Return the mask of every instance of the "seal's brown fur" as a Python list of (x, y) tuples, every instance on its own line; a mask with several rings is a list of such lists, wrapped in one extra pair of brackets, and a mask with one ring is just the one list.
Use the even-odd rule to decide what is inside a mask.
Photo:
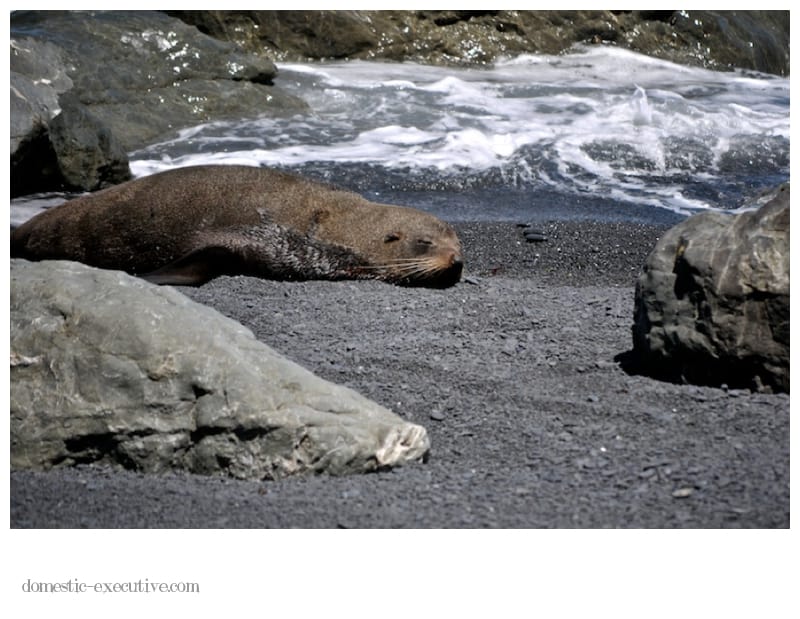
[(161, 284), (199, 285), (220, 274), (243, 274), (275, 279), (379, 279), (395, 283), (440, 287), (455, 284), (461, 276), (462, 264), (460, 244), (453, 228), (431, 215), (415, 209), (373, 203), (356, 194), (276, 170), (241, 166), (199, 166), (173, 170), (134, 180), (66, 203), (41, 213), (12, 232), (11, 255), (34, 260), (68, 259), (103, 268), (124, 270)]

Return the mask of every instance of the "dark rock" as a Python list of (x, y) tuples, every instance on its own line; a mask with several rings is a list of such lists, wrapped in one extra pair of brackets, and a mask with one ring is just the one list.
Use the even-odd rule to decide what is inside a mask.
[(634, 356), (642, 371), (671, 380), (683, 380), (694, 383), (789, 391), (789, 184), (780, 189), (772, 200), (757, 210), (735, 215), (713, 212), (696, 215), (671, 229), (661, 238), (648, 258), (637, 283), (633, 332)]
[(28, 45), (12, 38), (10, 57), (10, 88), (11, 153), (15, 153), (22, 142), (30, 140), (32, 135), (40, 134), (59, 110), (58, 95), (72, 88), (72, 81), (68, 76), (61, 49), (52, 43), (45, 42)]
[(62, 109), (51, 121), (32, 126), (26, 138), (18, 143), (11, 157), (11, 198), (38, 192), (73, 191), (90, 191), (123, 182), (131, 178), (127, 154), (107, 127), (95, 117), (69, 92), (58, 98)]
[(97, 270), (74, 262), (11, 260), (11, 464), (14, 469), (44, 469), (98, 462), (152, 473), (179, 469), (202, 474), (221, 474), (241, 478), (260, 479), (307, 473), (345, 474), (375, 470), (421, 459), (430, 448), (426, 431), (351, 390), (323, 380), (280, 355), (256, 339), (250, 331), (212, 309), (191, 301), (172, 287), (157, 287), (121, 272)]
[(268, 58), (242, 52), (236, 45), (201, 34), (198, 30), (160, 12), (146, 11), (101, 11), (97, 12), (15, 12), (12, 18), (12, 39), (19, 46), (57, 45), (69, 69), (75, 95), (95, 116), (108, 125), (126, 149), (135, 149), (177, 129), (218, 118), (237, 118), (305, 109), (304, 104), (273, 86), (268, 86), (276, 74), (276, 68)]
[(126, 181), (131, 178), (127, 155), (108, 127), (103, 124), (70, 92), (60, 96), (61, 112), (49, 123), (49, 137), (63, 182), (60, 187), (46, 187), (46, 189), (71, 189), (91, 191)]
[(48, 42), (32, 45), (12, 39), (10, 58), (10, 129), (11, 197), (44, 190), (53, 183), (44, 180), (58, 175), (58, 165), (49, 139), (48, 124), (60, 111), (58, 95), (72, 88), (72, 81), (68, 76), (60, 48)]
[[(97, 12), (15, 11), (11, 17), (11, 136), (12, 182), (16, 195), (32, 190), (42, 191), (50, 188), (50, 178), (61, 165), (70, 170), (62, 185), (91, 189), (114, 180), (112, 172), (123, 164), (115, 155), (102, 162), (99, 153), (134, 150), (189, 126), (219, 119), (288, 114), (308, 109), (305, 103), (271, 84), (277, 70), (270, 59), (242, 51), (237, 45), (204, 35), (195, 28), (157, 11), (101, 11)], [(53, 155), (48, 152), (48, 142), (53, 138), (51, 124), (61, 111), (57, 142), (52, 144)], [(74, 144), (78, 148), (67, 165), (62, 159)], [(58, 101), (66, 91), (71, 95), (69, 107)], [(87, 170), (77, 171), (75, 165), (89, 165)], [(42, 181), (37, 184), (37, 164)]]
[(538, 230), (528, 229), (523, 232), (523, 235), (527, 242), (543, 242), (547, 240), (547, 236), (542, 232)]
[(679, 63), (718, 69), (745, 68), (783, 75), (789, 75), (789, 11), (387, 11), (373, 11), (174, 11), (170, 12), (212, 36), (236, 42), (251, 51), (261, 53), (266, 50), (280, 60), (295, 60), (351, 57), (417, 61), (438, 64), (470, 64), (491, 62), (500, 57), (528, 53), (559, 54), (576, 43), (599, 43), (612, 44)]

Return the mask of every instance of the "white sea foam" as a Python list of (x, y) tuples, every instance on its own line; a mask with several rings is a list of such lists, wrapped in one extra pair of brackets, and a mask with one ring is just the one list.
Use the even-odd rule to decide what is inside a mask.
[(517, 182), (546, 185), (564, 191), (590, 191), (619, 200), (659, 206), (682, 212), (720, 206), (695, 188), (686, 189), (688, 178), (713, 188), (716, 182), (731, 185), (749, 174), (788, 175), (789, 121), (789, 80), (750, 72), (717, 72), (679, 65), (607, 46), (590, 46), (562, 56), (523, 56), (498, 62), (493, 67), (464, 69), (361, 61), (281, 65), (276, 84), (306, 99), (313, 111), (306, 116), (289, 119), (257, 119), (207, 124), (180, 132), (176, 138), (132, 154), (132, 169), (137, 177), (173, 167), (206, 163), (245, 163), (250, 165), (367, 164), (443, 176), (481, 173), (496, 168)]

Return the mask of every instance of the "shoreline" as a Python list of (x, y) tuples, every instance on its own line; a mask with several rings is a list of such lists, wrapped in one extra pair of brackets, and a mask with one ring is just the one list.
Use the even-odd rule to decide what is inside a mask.
[(515, 528), (631, 527), (652, 528), (789, 527), (789, 396), (666, 383), (625, 373), (614, 358), (630, 350), (634, 284), (644, 259), (665, 227), (637, 223), (531, 222), (548, 240), (526, 243), (522, 228), (512, 223), (456, 223), (467, 261), (464, 281), (448, 290), (407, 289), (376, 282), (275, 282), (242, 277), (222, 278), (183, 293), (238, 320), (273, 348), (324, 378), (347, 385), (428, 429), (432, 444), (429, 461), (374, 474), (336, 478), (326, 476), (255, 482), (184, 474), (146, 475), (96, 465), (42, 472), (12, 471), (10, 527), (205, 528), (445, 528), (478, 527)]

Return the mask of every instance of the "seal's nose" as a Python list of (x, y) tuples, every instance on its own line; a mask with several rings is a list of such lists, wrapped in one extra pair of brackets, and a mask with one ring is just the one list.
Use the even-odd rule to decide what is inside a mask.
[(451, 264), (448, 270), (454, 280), (453, 283), (457, 282), (460, 278), (463, 270), (464, 264), (462, 256), (458, 253), (454, 253), (451, 259)]
[(454, 250), (450, 255), (450, 266), (453, 268), (463, 268), (463, 258), (460, 252)]

